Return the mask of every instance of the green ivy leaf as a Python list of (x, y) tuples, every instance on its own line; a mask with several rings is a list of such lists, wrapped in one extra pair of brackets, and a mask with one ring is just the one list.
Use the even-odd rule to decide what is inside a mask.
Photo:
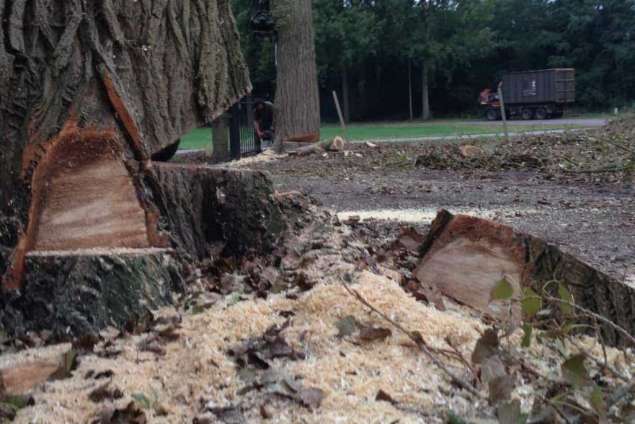
[(576, 328), (576, 324), (566, 321), (564, 324), (561, 328), (561, 332), (563, 336), (567, 336), (571, 334), (574, 329)]
[(448, 415), (448, 421), (447, 419), (448, 424), (466, 424), (466, 422), (452, 411), (450, 411)]
[(51, 377), (52, 380), (58, 380), (68, 378), (77, 365), (77, 351), (71, 348), (70, 350), (62, 354), (59, 360), (59, 366), (55, 373)]
[(524, 348), (528, 348), (531, 346), (531, 342), (532, 338), (533, 328), (529, 323), (525, 323), (523, 326), (524, 335), (522, 341), (521, 346)]
[(535, 291), (530, 288), (526, 288), (523, 293), (523, 298), (521, 302), (522, 312), (526, 319), (530, 319), (534, 317), (542, 308), (542, 299)]
[(600, 388), (596, 386), (591, 394), (590, 403), (594, 409), (600, 417), (604, 417), (606, 414), (606, 405), (603, 392)]
[(347, 316), (334, 323), (338, 331), (337, 337), (340, 338), (352, 335), (359, 327), (359, 323), (354, 316)]
[(573, 297), (567, 287), (563, 283), (559, 283), (558, 288), (558, 293), (559, 297), (562, 302), (560, 302), (560, 310), (565, 316), (569, 316), (573, 315), (573, 309), (572, 305), (574, 301)]
[(1, 402), (5, 404), (11, 405), (17, 409), (17, 410), (25, 408), (30, 405), (34, 402), (33, 397), (28, 395), (7, 395), (2, 398)]
[(143, 409), (147, 410), (152, 408), (152, 402), (145, 394), (141, 393), (135, 393), (131, 395), (132, 399)]
[(503, 300), (507, 300), (511, 299), (514, 293), (511, 283), (504, 278), (500, 280), (492, 290), (490, 294), (490, 301)]
[(577, 354), (568, 358), (561, 366), (561, 368), (564, 378), (571, 384), (578, 387), (586, 385), (588, 383), (589, 379), (587, 370), (585, 366), (585, 354)]
[(522, 414), (520, 401), (516, 399), (498, 407), (496, 413), (498, 419), (500, 424), (526, 424), (528, 416), (526, 414)]

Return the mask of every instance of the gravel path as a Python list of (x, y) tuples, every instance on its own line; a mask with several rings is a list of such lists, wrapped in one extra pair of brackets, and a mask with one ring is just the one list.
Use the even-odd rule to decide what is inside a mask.
[(511, 171), (495, 172), (476, 172), (436, 171), (413, 167), (406, 145), (395, 145), (394, 149), (404, 152), (403, 164), (388, 163), (395, 158), (394, 152), (386, 159), (393, 146), (383, 146), (381, 158), (369, 155), (366, 146), (354, 145), (347, 158), (343, 154), (315, 155), (304, 157), (285, 157), (276, 161), (250, 163), (243, 166), (270, 172), (278, 190), (283, 191), (300, 190), (317, 197), (325, 206), (338, 212), (380, 218), (394, 218), (409, 222), (429, 222), (439, 208), (486, 217), (510, 224), (518, 229), (543, 238), (578, 256), (590, 264), (624, 281), (635, 284), (635, 198), (633, 190), (617, 184), (590, 183), (550, 180), (540, 173)]

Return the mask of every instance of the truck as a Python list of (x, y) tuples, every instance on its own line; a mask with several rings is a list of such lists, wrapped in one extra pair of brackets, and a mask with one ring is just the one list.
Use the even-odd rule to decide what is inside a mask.
[[(537, 119), (539, 120), (562, 117), (565, 107), (575, 102), (575, 69), (567, 68), (551, 69), (506, 73), (500, 82), (507, 119), (519, 118), (525, 120)], [(491, 121), (500, 120), (502, 116), (500, 99), (497, 90), (487, 89), (481, 91), (479, 100), (481, 105), (485, 110), (485, 117)]]

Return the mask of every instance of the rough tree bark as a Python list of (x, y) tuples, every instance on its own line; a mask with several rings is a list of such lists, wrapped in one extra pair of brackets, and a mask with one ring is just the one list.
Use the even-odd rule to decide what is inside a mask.
[[(83, 332), (111, 321), (119, 322), (138, 313), (141, 305), (159, 303), (166, 299), (164, 288), (180, 285), (179, 274), (160, 269), (167, 263), (156, 255), (174, 255), (174, 249), (190, 247), (178, 242), (168, 209), (188, 206), (164, 202), (172, 189), (161, 185), (160, 168), (151, 159), (168, 159), (181, 135), (193, 128), (210, 122), (251, 89), (229, 0), (0, 0), (0, 153), (0, 271), (3, 292), (0, 298), (0, 321), (13, 330), (35, 328), (52, 322)], [(271, 195), (264, 183), (250, 185), (255, 190), (262, 189), (264, 197)], [(131, 299), (120, 298), (114, 290), (129, 294)], [(84, 311), (80, 301), (92, 306)], [(113, 310), (103, 314), (92, 311)], [(199, 251), (188, 253), (197, 258)]]
[(0, 135), (3, 147), (0, 151), (0, 207), (20, 235), (4, 287), (18, 287), (26, 252), (33, 250), (57, 250), (98, 247), (142, 248), (164, 246), (156, 224), (157, 212), (152, 203), (153, 192), (134, 173), (139, 166), (151, 177), (150, 157), (171, 148), (183, 133), (214, 118), (250, 89), (247, 71), (239, 51), (239, 41), (228, 0), (160, 0), (133, 2), (121, 0), (88, 1), (72, 0), (0, 0), (0, 12), (4, 18), (0, 35)]
[(278, 54), (277, 85), (275, 99), (275, 118), (276, 134), (275, 149), (281, 152), (284, 141), (319, 141), (320, 119), (320, 110), (315, 49), (312, 4), (312, 0), (274, 0), (272, 4), (272, 12), (276, 21), (276, 26), (278, 37)]
[(425, 60), (422, 64), (422, 117), (423, 120), (431, 120), (431, 115), (429, 99), (429, 68)]

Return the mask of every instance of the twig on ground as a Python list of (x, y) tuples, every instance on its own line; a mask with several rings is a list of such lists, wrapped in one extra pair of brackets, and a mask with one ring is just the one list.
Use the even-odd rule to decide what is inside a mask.
[(471, 385), (460, 378), (451, 371), (437, 358), (433, 354), (430, 347), (421, 336), (420, 333), (416, 335), (406, 329), (369, 303), (366, 299), (359, 294), (356, 290), (352, 289), (342, 282), (341, 284), (346, 291), (361, 303), (408, 337), (416, 344), (428, 359), (448, 376), (450, 377), (453, 382), (474, 396), (480, 399), (485, 399), (485, 396), (478, 391)]
[(545, 295), (545, 300), (559, 303), (567, 305), (581, 312), (589, 317), (591, 317), (608, 325), (623, 335), (627, 338), (634, 347), (635, 345), (635, 338), (627, 330), (616, 324), (612, 321), (600, 315), (589, 310), (574, 303), (558, 298), (549, 295)]
[(455, 357), (469, 369), (472, 374), (475, 378), (479, 375), (478, 374), (477, 372), (470, 363), (470, 362), (466, 360), (464, 356), (458, 349), (448, 336), (447, 338), (446, 336), (445, 340), (448, 345), (452, 350), (453, 356)]
[(564, 172), (572, 174), (585, 174), (606, 173), (613, 173), (622, 172), (626, 170), (626, 168), (625, 167), (621, 167), (613, 166), (615, 167), (610, 167), (602, 168), (587, 170), (564, 170)]
[[(625, 382), (629, 382), (628, 378), (621, 374), (614, 368), (608, 363), (606, 356), (604, 362), (598, 359), (591, 355), (586, 356), (590, 359), (601, 369), (603, 368), (609, 371), (617, 378)], [(574, 338), (569, 338), (568, 341), (581, 352), (585, 352), (585, 349), (572, 339)], [(603, 351), (606, 352), (603, 344), (602, 343)]]
[(618, 148), (626, 152), (631, 154), (635, 154), (635, 150), (633, 150), (629, 148), (628, 147), (612, 141), (608, 140), (605, 139), (604, 142), (608, 144)]

